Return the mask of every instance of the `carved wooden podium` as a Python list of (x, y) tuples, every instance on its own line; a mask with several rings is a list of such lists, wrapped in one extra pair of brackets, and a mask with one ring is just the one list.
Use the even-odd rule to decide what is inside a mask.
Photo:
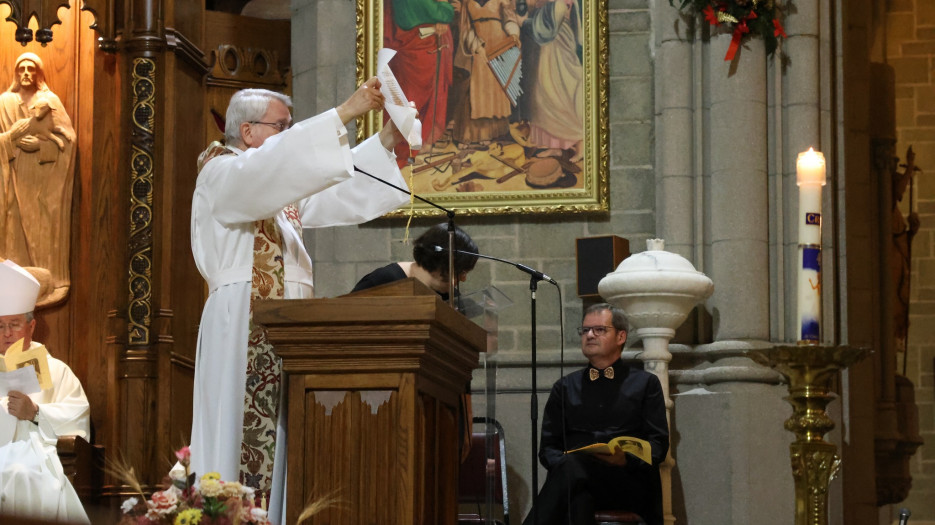
[(460, 394), (464, 392), (486, 343), (486, 332), (441, 301), (437, 294), (416, 281), (408, 279), (346, 296), (330, 299), (263, 301), (256, 303), (255, 319), (268, 327), (269, 338), (283, 362), (287, 413), (288, 470), (286, 523), (294, 524), (306, 503), (334, 493), (339, 502), (305, 523), (354, 525), (387, 524), (455, 524), (457, 512), (456, 496), (459, 464), (458, 406)]

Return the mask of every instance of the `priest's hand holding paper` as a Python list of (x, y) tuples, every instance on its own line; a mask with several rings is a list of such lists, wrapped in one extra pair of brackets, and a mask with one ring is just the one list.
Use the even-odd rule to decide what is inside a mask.
[(381, 92), (381, 85), (380, 80), (376, 77), (372, 77), (361, 85), (347, 100), (336, 108), (339, 117), (344, 125), (372, 110), (381, 109), (384, 105), (385, 100), (384, 96)]
[(8, 412), (13, 416), (21, 420), (28, 421), (34, 420), (38, 413), (38, 406), (25, 394), (21, 392), (11, 390), (9, 393)]

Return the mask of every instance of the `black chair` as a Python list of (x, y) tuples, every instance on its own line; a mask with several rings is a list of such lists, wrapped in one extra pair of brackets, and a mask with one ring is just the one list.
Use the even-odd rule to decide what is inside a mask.
[(484, 417), (475, 417), (470, 450), (468, 457), (461, 465), (459, 480), (459, 514), (458, 521), (459, 525), (465, 525), (481, 523), (509, 525), (509, 507), (507, 487), (504, 433), (501, 425), (495, 419)]
[(611, 510), (607, 511), (597, 511), (595, 514), (595, 520), (598, 525), (645, 525), (645, 521), (638, 515), (632, 512), (616, 510)]

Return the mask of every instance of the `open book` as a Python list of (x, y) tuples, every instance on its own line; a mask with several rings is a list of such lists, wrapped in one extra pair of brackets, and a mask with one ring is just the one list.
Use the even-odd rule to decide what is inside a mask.
[(592, 444), (565, 452), (570, 453), (580, 452), (592, 454), (598, 454), (615, 455), (629, 453), (648, 464), (652, 464), (651, 447), (648, 441), (638, 438), (626, 436), (619, 436), (606, 443), (600, 443)]
[(32, 365), (36, 373), (40, 388), (44, 390), (52, 387), (48, 363), (48, 350), (42, 345), (25, 350), (23, 350), (23, 340), (21, 339), (9, 347), (4, 356), (0, 356), (0, 372), (6, 372), (15, 370)]

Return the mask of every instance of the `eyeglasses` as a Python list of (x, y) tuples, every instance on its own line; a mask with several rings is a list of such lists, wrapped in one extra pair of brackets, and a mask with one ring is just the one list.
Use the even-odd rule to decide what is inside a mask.
[(22, 321), (15, 321), (10, 323), (0, 323), (0, 333), (6, 332), (8, 330), (11, 332), (17, 332), (22, 330), (26, 326), (26, 322)]
[(614, 328), (610, 326), (582, 326), (577, 328), (577, 332), (580, 336), (584, 336), (589, 332), (593, 332), (595, 336), (600, 337), (606, 334), (609, 330)]
[(260, 124), (269, 126), (275, 129), (279, 132), (281, 132), (292, 127), (292, 122), (270, 122), (254, 121), (250, 121), (249, 124)]

